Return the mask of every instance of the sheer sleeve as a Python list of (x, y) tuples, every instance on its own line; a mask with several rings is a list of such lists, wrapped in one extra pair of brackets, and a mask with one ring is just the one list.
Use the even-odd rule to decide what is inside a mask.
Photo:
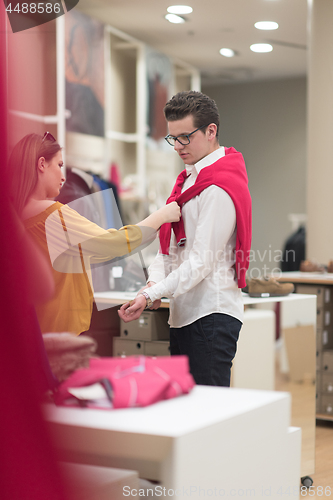
[(82, 272), (82, 258), (85, 262), (88, 258), (91, 264), (104, 262), (129, 254), (141, 245), (142, 241), (142, 232), (139, 226), (131, 225), (125, 226), (118, 230), (114, 229), (105, 230), (87, 219), (81, 216), (75, 211), (65, 205), (50, 214), (45, 223), (45, 228), (47, 244), (51, 262), (55, 270), (60, 272), (73, 273)]

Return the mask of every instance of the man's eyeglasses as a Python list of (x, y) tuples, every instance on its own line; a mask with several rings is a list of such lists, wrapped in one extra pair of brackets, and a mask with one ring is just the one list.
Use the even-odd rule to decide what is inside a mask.
[(42, 140), (42, 144), (45, 140), (49, 140), (53, 142), (56, 142), (56, 140), (53, 135), (49, 132), (47, 132), (49, 131), (45, 132), (43, 137)]
[(174, 137), (176, 136), (167, 135), (165, 138), (166, 141), (172, 146), (174, 146), (177, 140), (181, 145), (186, 145), (190, 144), (190, 136), (199, 130), (200, 130), (208, 126), (209, 125), (203, 125), (195, 130), (189, 134), (184, 134)]

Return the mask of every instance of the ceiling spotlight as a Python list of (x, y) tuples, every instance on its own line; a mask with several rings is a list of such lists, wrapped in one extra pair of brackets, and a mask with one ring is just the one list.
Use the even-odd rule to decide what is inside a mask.
[(186, 20), (182, 17), (174, 14), (168, 14), (166, 15), (165, 16), (165, 20), (166, 18), (169, 22), (177, 24), (184, 23), (185, 21)]
[(192, 7), (184, 5), (172, 5), (174, 6), (170, 6), (167, 8), (167, 12), (171, 14), (189, 14), (193, 12), (193, 11)]
[(250, 47), (251, 51), (259, 53), (264, 53), (271, 52), (273, 49), (272, 45), (271, 45), (267, 43), (258, 43), (256, 44), (252, 44)]
[(221, 48), (219, 52), (222, 56), (227, 57), (234, 57), (235, 55), (235, 51), (229, 48)]
[(260, 21), (262, 22), (257, 22), (254, 24), (255, 28), (259, 29), (260, 30), (274, 30), (278, 29), (279, 26), (278, 23), (269, 21)]

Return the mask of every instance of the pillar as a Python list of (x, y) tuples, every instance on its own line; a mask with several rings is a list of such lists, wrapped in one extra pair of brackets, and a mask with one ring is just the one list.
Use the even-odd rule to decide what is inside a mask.
[(308, 121), (307, 154), (308, 161), (307, 168), (307, 212), (308, 216), (307, 231), (307, 258), (326, 264), (333, 258), (333, 0), (308, 0), (309, 16), (309, 48), (308, 71)]

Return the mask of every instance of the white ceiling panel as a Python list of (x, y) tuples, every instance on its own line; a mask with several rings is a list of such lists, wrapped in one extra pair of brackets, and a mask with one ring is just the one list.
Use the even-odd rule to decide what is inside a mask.
[[(182, 60), (198, 68), (201, 72), (203, 83), (231, 83), (302, 76), (306, 75), (307, 53), (307, 0), (183, 0), (179, 3), (189, 5), (193, 8), (193, 12), (185, 16), (186, 22), (182, 24), (172, 24), (164, 19), (167, 7), (178, 2), (162, 0), (79, 0), (78, 9), (144, 42), (168, 55)], [(253, 53), (250, 49), (250, 44), (268, 42), (272, 44), (274, 51), (264, 54)], [(280, 27), (274, 31), (260, 31), (253, 26), (256, 21), (276, 21)], [(224, 58), (218, 53), (221, 47), (231, 48), (238, 54), (233, 58)]]

